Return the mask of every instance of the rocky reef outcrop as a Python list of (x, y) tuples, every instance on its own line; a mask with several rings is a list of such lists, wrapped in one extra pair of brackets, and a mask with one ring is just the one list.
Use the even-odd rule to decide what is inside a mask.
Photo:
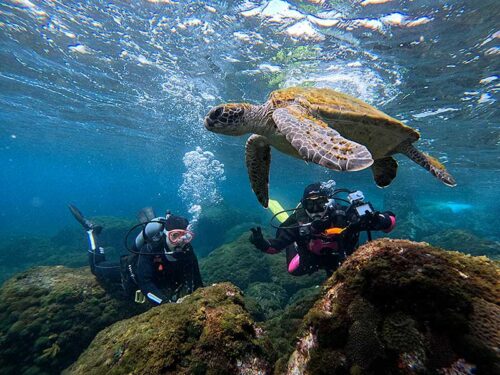
[(137, 313), (136, 307), (121, 299), (119, 294), (111, 290), (105, 291), (99, 284), (87, 268), (72, 269), (61, 266), (38, 267), (17, 275), (4, 283), (0, 291), (0, 372), (7, 374), (56, 374), (74, 362), (99, 331), (113, 323)]
[(271, 366), (267, 359), (266, 341), (259, 337), (262, 333), (255, 326), (249, 314), (245, 309), (241, 292), (230, 283), (222, 283), (197, 290), (178, 303), (158, 306), (143, 314), (117, 323), (99, 333), (87, 350), (81, 355), (77, 362), (66, 370), (65, 374), (220, 374), (265, 374), (270, 372)]
[(325, 284), (322, 296), (305, 317), (300, 340), (289, 360), (286, 372), (292, 374), (499, 374), (500, 318), (499, 271), (498, 265), (484, 257), (473, 257), (432, 247), (424, 243), (386, 239), (371, 242), (359, 248)]
[[(235, 240), (244, 231), (255, 225), (255, 223), (261, 221), (258, 216), (230, 205), (223, 203), (213, 206), (204, 208), (201, 213), (195, 226), (196, 236), (193, 243), (199, 257), (203, 257), (207, 255), (215, 249), (224, 244)], [(243, 218), (246, 222), (240, 222)]]
[(199, 261), (204, 283), (209, 284), (219, 282), (228, 281), (240, 288), (246, 296), (255, 300), (261, 308), (266, 319), (280, 314), (293, 296), (302, 289), (309, 288), (321, 284), (326, 278), (325, 273), (321, 272), (299, 277), (290, 275), (287, 271), (286, 261), (284, 253), (273, 255), (265, 254), (256, 249), (249, 241), (249, 233), (245, 233), (236, 240), (223, 245), (215, 250), (205, 258)]
[[(500, 291), (498, 263), (485, 257), (476, 257), (433, 247), (426, 243), (385, 239), (373, 241), (361, 247), (325, 283), (323, 272), (306, 277), (294, 277), (287, 274), (284, 255), (266, 255), (255, 250), (245, 234), (238, 239), (217, 249), (200, 262), (207, 286), (173, 304), (160, 305), (145, 312), (146, 307), (124, 300), (117, 286), (101, 286), (87, 268), (38, 267), (18, 275), (6, 282), (0, 290), (0, 367), (5, 374), (50, 374), (63, 371), (68, 374), (169, 374), (455, 374), (495, 374), (500, 372)], [(227, 280), (239, 286), (244, 292), (228, 282), (212, 283)]]

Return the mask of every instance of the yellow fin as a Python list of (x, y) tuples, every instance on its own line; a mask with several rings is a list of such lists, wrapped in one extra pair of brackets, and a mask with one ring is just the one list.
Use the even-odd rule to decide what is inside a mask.
[[(284, 211), (284, 209), (281, 205), (277, 200), (269, 199), (268, 208), (273, 214), (274, 215), (282, 211)], [(277, 220), (282, 223), (286, 220), (287, 220), (289, 216), (287, 212), (282, 212), (276, 216)]]

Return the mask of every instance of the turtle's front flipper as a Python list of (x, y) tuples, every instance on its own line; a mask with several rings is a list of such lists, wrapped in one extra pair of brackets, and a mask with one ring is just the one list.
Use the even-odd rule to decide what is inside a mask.
[(246, 141), (246, 164), (252, 189), (256, 195), (260, 203), (266, 208), (268, 207), (269, 195), (269, 174), (271, 159), (271, 151), (269, 143), (266, 137), (254, 134)]
[(386, 157), (381, 159), (375, 160), (375, 161), (371, 168), (373, 173), (374, 179), (377, 185), (378, 186), (383, 188), (389, 186), (393, 179), (396, 177), (398, 165), (397, 161), (391, 157)]
[(441, 163), (436, 159), (427, 154), (423, 153), (417, 149), (409, 142), (405, 142), (400, 144), (395, 151), (401, 153), (405, 155), (418, 164), (430, 172), (445, 184), (451, 187), (456, 186), (456, 181)]
[(299, 153), (304, 160), (313, 162), (327, 168), (339, 171), (355, 171), (364, 169), (372, 165), (373, 161), (371, 154), (365, 146), (354, 142), (343, 137), (336, 131), (320, 120), (304, 111), (301, 107), (295, 105), (284, 108), (276, 109), (273, 114), (273, 119), (279, 130)]

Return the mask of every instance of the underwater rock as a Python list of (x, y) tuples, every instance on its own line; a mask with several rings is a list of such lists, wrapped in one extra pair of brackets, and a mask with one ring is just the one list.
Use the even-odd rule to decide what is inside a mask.
[(285, 372), (287, 360), (290, 355), (293, 351), (295, 343), (297, 339), (297, 334), (303, 322), (304, 317), (312, 307), (318, 298), (321, 289), (318, 285), (310, 288), (300, 290), (290, 299), (288, 304), (282, 312), (282, 313), (262, 323), (263, 328), (272, 343), (276, 359), (274, 373), (279, 374)]
[(251, 283), (258, 282), (269, 282), (272, 276), (267, 257), (263, 254), (258, 252), (248, 240), (249, 235), (242, 234), (238, 240), (223, 245), (212, 252), (206, 257), (200, 260), (200, 269), (205, 284), (208, 285), (219, 282), (227, 281), (232, 283), (244, 291)]
[(268, 319), (280, 313), (285, 306), (286, 302), (289, 298), (286, 291), (279, 285), (272, 283), (266, 283), (258, 282), (249, 285), (249, 286), (246, 290), (245, 295), (254, 299), (258, 303), (264, 314), (265, 319)]
[[(308, 275), (299, 277), (288, 274), (284, 252), (274, 255), (270, 255), (263, 253), (255, 248), (248, 240), (250, 232), (242, 234), (236, 241), (223, 245), (215, 250), (206, 257), (200, 260), (200, 268), (205, 284), (228, 281), (234, 284), (246, 293), (251, 283), (272, 283), (279, 286), (284, 289), (289, 297), (293, 296), (298, 290), (320, 284), (325, 278), (324, 272), (317, 272), (312, 275)], [(283, 302), (286, 304), (288, 299)]]
[(251, 227), (253, 222), (259, 222), (258, 216), (252, 217), (248, 212), (244, 212), (232, 206), (222, 203), (218, 205), (209, 207), (203, 209), (196, 225), (195, 230), (196, 236), (194, 240), (193, 245), (198, 256), (203, 257), (207, 255), (215, 249), (225, 243), (230, 241), (234, 241), (243, 232), (242, 228), (236, 236), (232, 230), (233, 227), (243, 228), (240, 221), (243, 217), (247, 223), (244, 227), (246, 231)]
[(359, 248), (324, 285), (322, 296), (305, 317), (301, 337), (289, 359), (287, 374), (410, 374), (436, 373), (441, 374), (465, 374), (474, 372), (478, 374), (499, 374), (500, 318), (499, 269), (497, 264), (484, 257), (473, 257), (432, 247), (426, 244), (400, 240), (383, 239), (371, 242)]
[(137, 307), (127, 301), (120, 300), (118, 295), (111, 296), (98, 283), (88, 268), (71, 269), (61, 266), (53, 267), (38, 267), (17, 275), (4, 283), (0, 291), (0, 362), (1, 372), (5, 374), (51, 374), (58, 373), (76, 360), (98, 332), (107, 326), (119, 320), (129, 317), (138, 312)]
[(89, 347), (72, 366), (66, 370), (64, 374), (145, 374), (269, 374), (271, 367), (267, 359), (266, 341), (260, 335), (244, 306), (241, 292), (230, 283), (223, 283), (199, 289), (176, 304), (167, 304), (156, 307), (145, 313), (130, 319), (116, 323), (99, 333)]
[(428, 220), (416, 213), (410, 212), (405, 219), (401, 220), (397, 216), (397, 224), (393, 231), (387, 235), (391, 238), (398, 239), (407, 239), (417, 241), (421, 241), (424, 237), (435, 233), (436, 228), (442, 227), (438, 223), (434, 222)]
[(467, 230), (461, 229), (449, 229), (424, 238), (423, 241), (442, 248), (458, 250), (458, 251), (468, 253), (475, 256), (481, 256), (483, 255), (496, 260), (500, 259), (500, 243), (481, 238)]

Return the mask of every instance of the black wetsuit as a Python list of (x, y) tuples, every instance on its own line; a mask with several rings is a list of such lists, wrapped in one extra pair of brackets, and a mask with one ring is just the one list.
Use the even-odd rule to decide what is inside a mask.
[(276, 238), (268, 240), (270, 246), (262, 251), (271, 254), (277, 253), (286, 248), (287, 267), (289, 273), (296, 276), (312, 273), (320, 269), (325, 269), (327, 274), (331, 274), (345, 258), (354, 252), (358, 245), (360, 232), (366, 230), (382, 230), (387, 232), (391, 231), (395, 224), (395, 218), (394, 214), (387, 212), (380, 214), (375, 222), (370, 222), (355, 226), (351, 225), (350, 229), (338, 234), (325, 235), (324, 231), (329, 228), (346, 228), (353, 223), (360, 222), (354, 208), (337, 204), (329, 208), (323, 219), (308, 225), (311, 221), (303, 209), (299, 208), (284, 222), (280, 226), (276, 234)]
[(88, 231), (91, 247), (89, 254), (89, 261), (92, 273), (104, 282), (121, 283), (126, 293), (133, 297), (136, 291), (140, 290), (145, 297), (154, 305), (166, 302), (171, 302), (176, 299), (180, 292), (185, 295), (203, 286), (197, 258), (191, 245), (186, 245), (182, 251), (174, 254), (165, 254), (166, 242), (165, 235), (159, 235), (157, 240), (145, 241), (140, 249), (134, 248), (139, 254), (122, 256), (120, 263), (107, 261), (101, 247), (97, 243), (98, 239), (96, 234), (91, 230)]

